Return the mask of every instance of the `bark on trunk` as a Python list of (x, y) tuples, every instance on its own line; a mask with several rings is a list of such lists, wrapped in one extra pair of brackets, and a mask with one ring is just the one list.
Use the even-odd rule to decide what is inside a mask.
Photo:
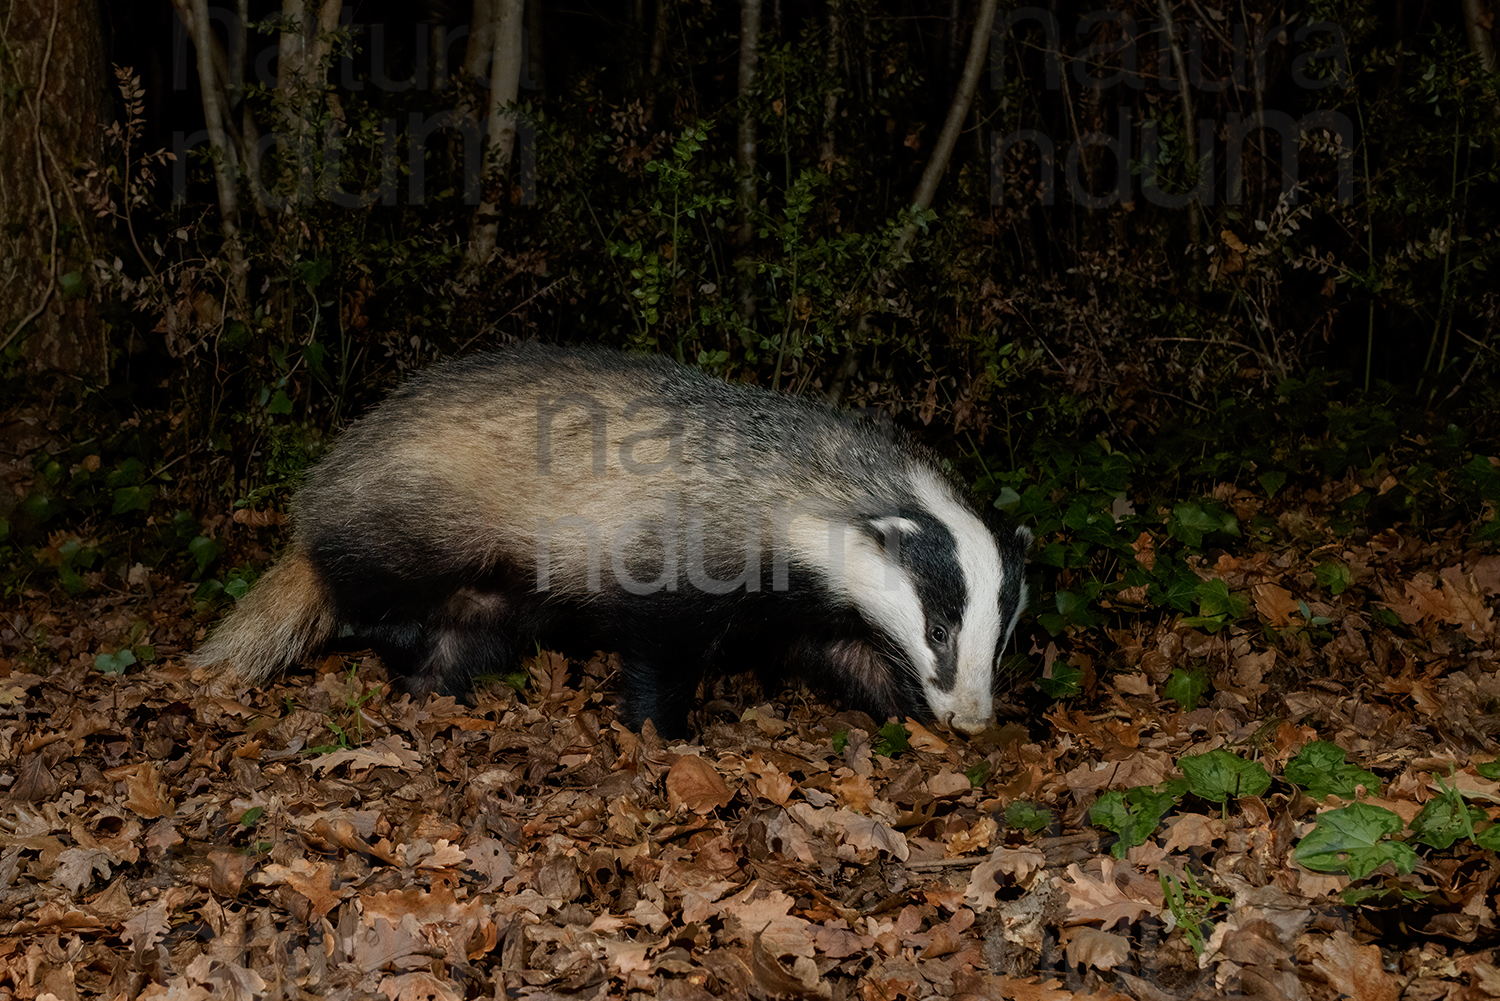
[[(827, 69), (833, 80), (841, 79), (842, 55), (842, 0), (829, 0), (827, 18), (829, 37), (827, 49)], [(838, 88), (830, 88), (824, 99), (822, 131), (819, 144), (819, 161), (825, 170), (829, 170), (835, 155), (835, 131), (838, 107)]]
[[(283, 0), (282, 19), (285, 28), (279, 39), (277, 91), (284, 111), (283, 125), (295, 153), (296, 181), (294, 192), (290, 196), (293, 201), (306, 201), (316, 196), (313, 187), (313, 165), (318, 137), (313, 134), (312, 122), (318, 117), (319, 105), (326, 101), (333, 105), (337, 98), (327, 86), (327, 66), (332, 34), (337, 28), (341, 10), (341, 0), (322, 0), (321, 4), (304, 0)], [(236, 88), (238, 80), (226, 83), (226, 92)], [(341, 109), (334, 105), (334, 118), (341, 118)]]
[(1485, 71), (1491, 73), (1497, 69), (1497, 58), (1492, 36), (1493, 22), (1484, 0), (1462, 0), (1463, 14), (1471, 49), (1476, 55)]
[[(737, 140), (737, 158), (739, 177), (737, 206), (738, 222), (733, 244), (737, 252), (746, 249), (752, 241), (754, 233), (754, 212), (757, 202), (756, 169), (757, 151), (757, 119), (749, 100), (754, 88), (758, 59), (758, 39), (761, 16), (761, 0), (741, 0), (741, 32), (738, 74), (738, 92), (742, 107)], [(739, 268), (737, 272), (739, 287), (739, 301), (741, 318), (747, 326), (753, 321), (756, 310), (752, 276), (747, 268)]]
[[(506, 200), (506, 181), (516, 139), (516, 115), (504, 111), (505, 106), (517, 102), (522, 68), (522, 35), (524, 28), (524, 0), (492, 0), (492, 44), (489, 63), (489, 100), (485, 126), (484, 163), (481, 201), (475, 212), (466, 261), (468, 269), (480, 267), (490, 259), (495, 249), (501, 203)], [(465, 65), (478, 66), (478, 55), (472, 46)], [(477, 30), (473, 41), (480, 40)]]
[[(74, 165), (101, 162), (108, 87), (101, 24), (96, 0), (0, 0), (0, 26), (6, 59), (0, 60), (0, 85), (15, 92), (17, 98), (0, 104), (0, 200), (0, 351), (20, 338), (33, 367), (58, 369), (91, 380), (106, 374), (107, 348), (87, 297), (64, 299), (59, 288), (59, 277), (83, 272), (92, 256), (86, 245), (94, 221), (79, 214), (70, 187)], [(66, 234), (70, 222), (77, 235), (70, 240)]]

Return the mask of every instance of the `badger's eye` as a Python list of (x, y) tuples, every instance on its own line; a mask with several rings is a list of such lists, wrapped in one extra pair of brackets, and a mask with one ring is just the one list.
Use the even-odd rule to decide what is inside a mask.
[(932, 643), (941, 645), (946, 642), (948, 635), (947, 630), (941, 625), (934, 625), (930, 628), (929, 637)]

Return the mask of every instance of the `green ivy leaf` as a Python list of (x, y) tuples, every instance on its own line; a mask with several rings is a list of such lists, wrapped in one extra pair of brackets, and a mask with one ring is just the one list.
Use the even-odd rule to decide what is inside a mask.
[(1209, 687), (1208, 679), (1203, 671), (1175, 668), (1163, 688), (1163, 695), (1177, 703), (1183, 711), (1191, 711), (1197, 709)]
[(130, 648), (124, 648), (112, 654), (102, 653), (97, 655), (94, 662), (94, 668), (104, 674), (118, 676), (123, 675), (129, 667), (137, 663), (136, 657)]
[(194, 576), (201, 576), (220, 554), (221, 548), (218, 542), (205, 536), (199, 535), (191, 540), (186, 547), (197, 563), (197, 568)]
[(148, 485), (142, 486), (128, 486), (117, 489), (113, 492), (112, 514), (121, 514), (133, 511), (147, 511), (156, 495), (156, 488)]
[(1414, 850), (1402, 842), (1384, 841), (1385, 837), (1399, 833), (1403, 825), (1399, 816), (1390, 810), (1357, 802), (1342, 809), (1326, 811), (1318, 816), (1315, 828), (1298, 843), (1294, 851), (1294, 860), (1307, 868), (1322, 872), (1343, 872), (1355, 879), (1362, 879), (1377, 867), (1389, 861), (1403, 876), (1414, 871), (1417, 860)]
[(1353, 584), (1353, 578), (1350, 568), (1342, 562), (1334, 560), (1329, 560), (1318, 565), (1314, 571), (1315, 577), (1319, 584), (1327, 589), (1334, 595), (1340, 594)]
[(1248, 599), (1242, 595), (1232, 595), (1225, 581), (1219, 579), (1203, 580), (1196, 588), (1195, 594), (1201, 616), (1225, 616), (1236, 619), (1244, 616), (1248, 608)]
[(1379, 795), (1381, 780), (1374, 774), (1348, 762), (1346, 752), (1335, 744), (1325, 741), (1314, 741), (1304, 746), (1298, 755), (1287, 764), (1283, 772), (1286, 780), (1300, 787), (1313, 799), (1321, 801), (1331, 794), (1350, 802), (1356, 797), (1356, 786), (1362, 786), (1372, 794)]
[(1199, 755), (1186, 756), (1179, 760), (1179, 765), (1189, 783), (1189, 791), (1200, 798), (1212, 802), (1224, 803), (1230, 799), (1264, 794), (1271, 785), (1271, 776), (1259, 762), (1245, 760), (1221, 748)]
[(1053, 665), (1050, 678), (1038, 677), (1034, 683), (1044, 694), (1053, 699), (1061, 699), (1073, 697), (1080, 693), (1083, 676), (1082, 670), (1072, 665), (1058, 662)]
[(878, 732), (880, 738), (873, 746), (874, 753), (886, 757), (893, 757), (910, 750), (909, 738), (911, 733), (903, 724), (893, 722), (883, 725)]

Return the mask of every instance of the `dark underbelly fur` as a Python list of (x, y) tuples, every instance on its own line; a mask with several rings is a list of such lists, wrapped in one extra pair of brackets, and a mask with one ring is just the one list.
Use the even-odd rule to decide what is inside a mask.
[(417, 580), (397, 576), (371, 562), (358, 566), (346, 551), (331, 560), (312, 557), (330, 585), (341, 622), (381, 657), (394, 681), (416, 697), (432, 693), (468, 698), (476, 676), (509, 674), (536, 643), (571, 655), (588, 656), (598, 649), (617, 651), (622, 655), (621, 721), (637, 731), (648, 717), (664, 737), (687, 736), (690, 713), (704, 677), (754, 671), (768, 688), (793, 678), (829, 692), (843, 704), (877, 716), (925, 714), (925, 703), (913, 679), (904, 672), (882, 691), (833, 671), (827, 651), (838, 645), (878, 643), (857, 612), (833, 605), (811, 575), (793, 570), (786, 590), (773, 591), (768, 574), (761, 591), (713, 595), (689, 589), (641, 595), (610, 589), (578, 598), (516, 588), (516, 580), (531, 581), (523, 572), (498, 569), (478, 577), (440, 576)]

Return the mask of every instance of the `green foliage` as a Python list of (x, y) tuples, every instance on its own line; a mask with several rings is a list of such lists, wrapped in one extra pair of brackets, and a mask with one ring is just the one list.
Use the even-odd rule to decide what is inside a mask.
[(360, 746), (364, 741), (364, 724), (363, 705), (379, 693), (380, 687), (373, 685), (366, 686), (359, 681), (352, 666), (345, 677), (345, 694), (341, 705), (330, 708), (323, 724), (336, 738), (335, 743), (310, 746), (305, 750), (310, 754), (324, 754), (343, 749)]
[(900, 754), (910, 751), (910, 732), (903, 724), (892, 722), (882, 726), (878, 732), (878, 738), (872, 747), (875, 754), (887, 757), (894, 757)]
[(1201, 581), (1195, 588), (1195, 598), (1198, 605), (1199, 615), (1183, 618), (1182, 624), (1215, 633), (1226, 624), (1243, 616), (1248, 608), (1248, 599), (1243, 596), (1230, 594), (1224, 581), (1217, 579)]
[(1428, 801), (1410, 825), (1414, 841), (1445, 851), (1461, 838), (1475, 839), (1475, 823), (1483, 824), (1489, 820), (1488, 812), (1468, 804), (1456, 788), (1444, 786), (1439, 796)]
[(1011, 828), (1026, 831), (1032, 834), (1036, 834), (1048, 829), (1057, 823), (1057, 816), (1053, 811), (1024, 801), (1015, 801), (1007, 806), (1004, 814), (1006, 825)]
[[(995, 463), (977, 455), (978, 489), (1013, 520), (1030, 525), (1036, 537), (1031, 559), (1034, 622), (1052, 636), (1093, 634), (1107, 644), (1103, 632), (1127, 626), (1139, 616), (1179, 613), (1178, 625), (1211, 633), (1245, 627), (1259, 618), (1247, 591), (1236, 591), (1209, 570), (1225, 551), (1306, 545), (1276, 513), (1296, 501), (1289, 468), (1324, 467), (1361, 483), (1327, 520), (1327, 539), (1351, 538), (1402, 525), (1439, 525), (1487, 517), (1490, 462), (1473, 452), (1468, 433), (1450, 421), (1433, 422), (1429, 415), (1364, 398), (1333, 377), (1318, 374), (1281, 386), (1289, 405), (1275, 410), (1229, 401), (1197, 423), (1138, 438), (1128, 450), (1101, 439), (1081, 443), (1041, 438), (1021, 446), (1014, 470), (994, 472)], [(1285, 643), (1304, 635), (1316, 642), (1329, 641), (1331, 620), (1299, 599), (1300, 616), (1276, 630)], [(1201, 705), (1210, 681), (1187, 667), (1175, 670), (1163, 693), (1187, 709)], [(1354, 569), (1342, 560), (1328, 559), (1313, 569), (1318, 585), (1334, 595), (1346, 595), (1362, 587)], [(1054, 664), (1053, 677), (1034, 681), (1050, 699), (1076, 695), (1080, 672)], [(1245, 520), (1212, 495), (1227, 485), (1241, 486), (1264, 509)], [(1400, 625), (1393, 612), (1375, 604), (1373, 614), (1388, 625)], [(1211, 450), (1215, 443), (1239, 442), (1235, 451)], [(1420, 444), (1403, 445), (1400, 428)]]
[(1497, 759), (1476, 764), (1475, 767), (1476, 772), (1483, 777), (1491, 780), (1500, 779), (1500, 759)]
[(1415, 852), (1405, 843), (1386, 839), (1401, 832), (1403, 825), (1398, 815), (1386, 809), (1362, 803), (1356, 803), (1342, 809), (1326, 811), (1318, 815), (1316, 826), (1295, 846), (1294, 857), (1299, 864), (1316, 871), (1345, 873), (1352, 879), (1362, 879), (1380, 865), (1389, 863), (1402, 875), (1411, 873), (1418, 862)]
[(1191, 711), (1197, 709), (1209, 687), (1208, 678), (1202, 670), (1188, 670), (1181, 668), (1174, 668), (1162, 690), (1163, 696), (1177, 703), (1183, 711)]
[(94, 663), (95, 669), (106, 675), (123, 675), (128, 668), (137, 663), (137, 659), (132, 650), (125, 648), (113, 653), (101, 653), (96, 656)]
[(1124, 791), (1114, 790), (1104, 793), (1089, 810), (1089, 821), (1095, 825), (1118, 835), (1110, 854), (1122, 859), (1130, 849), (1145, 843), (1156, 830), (1162, 817), (1177, 804), (1186, 788), (1186, 782), (1178, 780), (1157, 788), (1137, 787)]
[(1243, 759), (1222, 749), (1217, 749), (1204, 754), (1183, 757), (1178, 763), (1188, 783), (1188, 791), (1199, 798), (1212, 802), (1225, 803), (1229, 800), (1247, 796), (1261, 796), (1269, 789), (1272, 781), (1270, 775), (1260, 763)]
[(1209, 918), (1215, 910), (1232, 902), (1230, 898), (1217, 896), (1207, 889), (1199, 885), (1193, 872), (1188, 869), (1185, 883), (1169, 873), (1161, 872), (1159, 876), (1166, 903), (1177, 927), (1181, 928), (1185, 937), (1197, 955), (1202, 953), (1214, 927)]
[(1321, 801), (1329, 795), (1334, 795), (1351, 802), (1356, 796), (1358, 786), (1362, 786), (1369, 792), (1378, 796), (1381, 786), (1377, 776), (1349, 762), (1343, 749), (1327, 741), (1314, 741), (1304, 746), (1295, 758), (1288, 762), (1284, 770), (1286, 780), (1300, 787), (1313, 799)]
[(127, 645), (111, 653), (101, 653), (95, 656), (94, 668), (104, 674), (118, 676), (122, 675), (132, 666), (138, 663), (147, 664), (155, 660), (155, 645), (140, 642), (147, 632), (148, 626), (143, 620), (136, 620), (132, 625), (129, 633)]
[(1353, 577), (1349, 567), (1340, 561), (1330, 560), (1319, 564), (1315, 569), (1315, 577), (1320, 586), (1327, 588), (1333, 595), (1341, 594), (1353, 584)]
[(1035, 681), (1036, 686), (1046, 695), (1054, 700), (1074, 697), (1081, 692), (1083, 673), (1079, 668), (1065, 663), (1057, 663), (1053, 665), (1050, 677), (1038, 677)]

